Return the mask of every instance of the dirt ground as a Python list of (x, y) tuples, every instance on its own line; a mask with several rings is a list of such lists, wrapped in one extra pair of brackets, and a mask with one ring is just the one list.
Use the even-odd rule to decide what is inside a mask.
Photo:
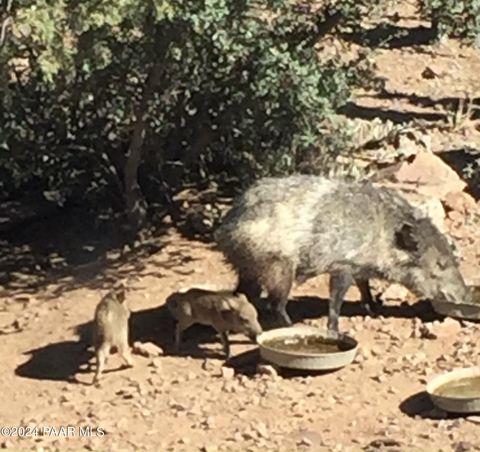
[[(203, 451), (406, 450), (464, 451), (480, 450), (480, 416), (457, 417), (434, 408), (425, 392), (425, 381), (438, 372), (478, 364), (480, 324), (436, 317), (429, 304), (408, 296), (400, 300), (387, 300), (378, 318), (370, 318), (362, 311), (356, 289), (349, 290), (339, 326), (359, 340), (360, 349), (354, 363), (338, 371), (319, 375), (288, 372), (273, 374), (256, 374), (257, 348), (241, 335), (232, 335), (232, 360), (223, 362), (221, 344), (208, 327), (193, 327), (185, 334), (185, 346), (181, 357), (173, 353), (173, 324), (162, 305), (169, 294), (180, 287), (210, 284), (222, 287), (233, 287), (236, 278), (212, 246), (186, 239), (171, 229), (152, 240), (146, 252), (120, 260), (117, 251), (110, 251), (107, 256), (71, 269), (70, 274), (29, 284), (33, 276), (21, 267), (7, 277), (0, 291), (0, 327), (2, 359), (0, 363), (0, 426), (30, 428), (28, 437), (11, 436), (14, 429), (0, 429), (0, 448), (9, 450), (182, 451)], [(379, 74), (387, 80), (386, 90), (390, 95), (359, 95), (355, 102), (357, 114), (397, 122), (418, 119), (431, 123), (425, 133), (429, 134), (433, 151), (449, 154), (466, 148), (480, 150), (480, 130), (473, 120), (466, 120), (458, 127), (445, 127), (447, 99), (480, 92), (480, 52), (449, 41), (434, 45), (405, 43), (375, 52)], [(109, 277), (136, 275), (130, 300), (131, 312), (131, 342), (153, 342), (164, 351), (160, 357), (135, 356), (135, 368), (120, 370), (121, 360), (113, 354), (100, 387), (91, 386), (93, 355), (86, 345), (95, 306), (108, 287)], [(323, 326), (327, 318), (327, 278), (320, 276), (294, 289), (288, 309), (295, 321)], [(470, 284), (480, 284), (480, 203), (476, 214), (456, 221), (454, 236), (462, 254), (461, 269)], [(409, 27), (412, 36), (424, 25), (411, 18), (411, 9), (406, 2), (398, 27)], [(436, 331), (436, 339), (419, 337), (423, 324)], [(433, 78), (421, 76), (427, 66), (434, 72)], [(57, 234), (68, 234), (60, 226)]]

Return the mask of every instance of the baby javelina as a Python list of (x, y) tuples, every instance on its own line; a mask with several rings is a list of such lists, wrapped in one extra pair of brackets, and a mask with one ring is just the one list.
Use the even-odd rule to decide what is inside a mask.
[(129, 367), (133, 367), (133, 361), (128, 341), (128, 324), (130, 313), (127, 303), (126, 296), (127, 289), (123, 283), (115, 284), (113, 289), (102, 298), (97, 307), (95, 313), (93, 335), (93, 343), (95, 348), (97, 364), (96, 371), (92, 384), (97, 383), (103, 371), (109, 355), (114, 349), (118, 352)]
[(167, 307), (172, 315), (177, 321), (175, 336), (175, 348), (179, 352), (182, 332), (195, 323), (212, 326), (219, 334), (227, 359), (230, 355), (230, 350), (228, 336), (229, 332), (243, 333), (253, 340), (263, 331), (258, 321), (257, 311), (244, 294), (236, 294), (229, 291), (220, 291), (216, 292), (197, 288), (192, 288), (187, 291), (173, 293), (166, 300)]

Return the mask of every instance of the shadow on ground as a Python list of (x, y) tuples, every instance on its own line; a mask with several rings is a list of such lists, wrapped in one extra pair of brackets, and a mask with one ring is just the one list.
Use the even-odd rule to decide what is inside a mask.
[[(271, 366), (271, 363), (267, 362), (260, 356), (260, 352), (258, 346), (252, 349), (234, 356), (226, 361), (225, 366), (234, 369), (236, 374), (239, 374), (251, 377), (259, 374), (258, 364), (262, 364)], [(289, 379), (311, 377), (326, 375), (334, 372), (341, 371), (341, 369), (325, 370), (321, 371), (280, 368), (275, 366), (275, 370), (283, 379)]]
[[(119, 278), (135, 278), (136, 275), (162, 277), (166, 268), (182, 275), (182, 265), (194, 259), (189, 256), (190, 248), (179, 246), (170, 252), (165, 262), (152, 262), (153, 271), (146, 273), (141, 259), (157, 253), (173, 239), (165, 234), (166, 226), (161, 226), (150, 231), (150, 235), (142, 241), (133, 241), (130, 235), (124, 231), (121, 222), (114, 221), (100, 225), (95, 223), (95, 219), (83, 216), (81, 211), (77, 212), (69, 210), (31, 223), (24, 224), (20, 229), (14, 228), (0, 234), (0, 284), (3, 288), (1, 295), (14, 301), (16, 296), (33, 295), (47, 299), (54, 299), (66, 291), (82, 287), (94, 289), (108, 289), (113, 281)], [(49, 294), (42, 294), (41, 290), (50, 284)]]
[[(400, 111), (391, 109), (384, 107), (373, 107), (360, 105), (355, 102), (349, 102), (342, 107), (339, 112), (352, 119), (357, 118), (368, 120), (372, 120), (378, 118), (384, 121), (389, 120), (397, 124), (407, 123), (416, 120), (420, 120), (428, 122), (439, 122), (443, 124), (448, 124), (448, 112), (454, 113), (460, 110), (465, 115), (467, 106), (460, 106), (464, 100), (458, 97), (448, 97), (436, 99), (426, 96), (419, 96), (415, 94), (398, 92), (392, 92), (384, 89), (373, 95), (366, 95), (365, 97), (380, 100), (402, 100), (415, 107), (427, 108), (432, 109), (442, 107), (444, 111), (440, 112), (426, 111)], [(480, 98), (476, 98), (472, 100), (473, 110), (471, 114), (470, 120), (475, 120), (480, 118)]]
[(339, 112), (349, 118), (353, 119), (358, 118), (366, 120), (371, 120), (378, 118), (384, 121), (388, 120), (396, 124), (402, 124), (411, 122), (415, 120), (421, 120), (431, 122), (440, 122), (444, 123), (446, 121), (447, 115), (443, 113), (419, 112), (411, 112), (399, 111), (386, 108), (361, 106), (353, 102), (348, 102), (346, 105), (339, 109)]
[[(131, 346), (136, 342), (144, 343), (149, 342), (154, 343), (161, 348), (166, 356), (189, 356), (195, 359), (215, 358), (220, 359), (225, 359), (222, 347), (214, 329), (210, 327), (196, 324), (184, 332), (181, 351), (177, 354), (174, 348), (174, 334), (175, 322), (165, 306), (132, 312), (129, 323), (130, 339)], [(66, 341), (50, 344), (24, 353), (31, 355), (27, 362), (17, 367), (16, 375), (27, 378), (42, 380), (61, 380), (78, 383), (76, 376), (83, 373), (90, 373), (94, 370), (94, 353), (92, 347), (92, 321), (77, 325), (75, 329), (79, 341)], [(247, 338), (239, 340), (246, 343), (250, 342)], [(203, 347), (206, 343), (212, 346), (207, 349)], [(238, 343), (238, 341), (230, 339), (232, 344)], [(106, 372), (115, 371), (107, 367)], [(89, 362), (93, 365), (89, 367)]]
[(349, 41), (357, 44), (361, 46), (366, 46), (374, 48), (381, 47), (390, 49), (394, 49), (406, 47), (431, 44), (435, 38), (435, 32), (429, 27), (422, 26), (412, 27), (403, 27), (388, 23), (382, 23), (371, 29), (352, 32), (343, 34), (343, 38)]
[[(225, 359), (220, 341), (213, 327), (195, 324), (183, 333), (181, 352), (177, 353), (174, 348), (174, 336), (175, 322), (164, 305), (158, 307), (132, 312), (129, 325), (130, 343), (141, 342), (139, 343), (151, 342), (160, 347), (166, 356), (187, 356), (197, 359), (213, 358)], [(63, 380), (69, 382), (78, 382), (75, 375), (92, 371), (93, 350), (89, 348), (92, 343), (92, 321), (77, 325), (74, 329), (79, 341), (64, 341), (24, 352), (32, 356), (27, 362), (18, 366), (15, 373), (19, 376), (41, 380)], [(299, 322), (304, 319), (326, 317), (328, 310), (328, 300), (309, 297), (300, 297), (288, 304), (288, 310), (293, 322)], [(421, 301), (413, 305), (403, 305), (381, 306), (379, 313), (385, 317), (409, 318), (420, 317), (424, 322), (443, 318), (435, 313), (428, 302)], [(229, 359), (227, 365), (234, 368), (239, 372), (249, 375), (254, 374), (259, 360), (258, 349), (255, 349)], [(345, 302), (340, 316), (345, 317), (366, 315), (359, 302)], [(288, 379), (308, 374), (301, 371), (282, 370), (282, 374)], [(230, 338), (231, 344), (240, 343), (251, 344), (248, 338), (238, 335)], [(260, 319), (265, 318), (265, 314), (261, 312)], [(318, 372), (319, 376), (326, 372)]]
[(452, 413), (447, 413), (442, 410), (440, 410), (435, 407), (426, 391), (421, 391), (407, 398), (400, 404), (399, 409), (405, 414), (410, 417), (415, 418), (429, 419), (431, 420), (464, 418), (466, 416), (464, 415)]
[[(413, 304), (397, 304), (393, 302), (389, 304), (378, 307), (377, 317), (380, 315), (386, 318), (420, 318), (423, 322), (428, 322), (444, 318), (436, 314), (428, 301), (421, 300)], [(314, 318), (327, 317), (328, 313), (328, 300), (314, 297), (297, 297), (294, 301), (289, 303), (287, 307), (289, 314), (294, 322), (298, 322), (303, 319)], [(342, 306), (341, 317), (345, 317), (366, 316), (367, 314), (359, 301), (345, 301)]]
[(15, 371), (15, 374), (22, 377), (41, 380), (48, 380), (72, 382), (76, 382), (75, 375), (80, 372), (88, 372), (88, 369), (84, 369), (93, 356), (92, 352), (86, 349), (83, 343), (72, 341), (62, 341), (27, 351), (24, 355), (31, 355), (29, 360), (26, 363), (19, 365)]
[[(461, 149), (451, 150), (437, 154), (443, 160), (458, 173), (460, 177), (468, 184), (466, 191), (474, 197), (478, 201), (480, 198), (480, 149), (472, 150)], [(469, 167), (473, 169), (474, 173), (472, 177), (468, 178), (465, 177), (465, 173)]]

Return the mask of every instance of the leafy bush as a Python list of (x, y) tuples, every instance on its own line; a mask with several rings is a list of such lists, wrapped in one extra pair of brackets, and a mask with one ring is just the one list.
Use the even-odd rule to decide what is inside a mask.
[(480, 44), (480, 0), (422, 0), (421, 5), (421, 10), (423, 15), (431, 20), (437, 36), (447, 35), (455, 37), (460, 37), (475, 40)]
[[(285, 0), (262, 2), (231, 0), (210, 0), (191, 2), (122, 0), (73, 2), (39, 0), (34, 2), (15, 2), (3, 16), (4, 23), (10, 18), (2, 54), (5, 69), (0, 79), (6, 90), (0, 110), (0, 165), (5, 177), (1, 178), (3, 192), (12, 194), (28, 185), (59, 202), (102, 196), (107, 205), (120, 206), (125, 194), (129, 209), (134, 209), (138, 200), (137, 170), (142, 190), (154, 199), (166, 184), (172, 190), (186, 181), (199, 181), (206, 177), (224, 178), (233, 177), (242, 182), (264, 174), (277, 174), (294, 171), (313, 155), (321, 165), (309, 171), (325, 171), (338, 152), (347, 146), (348, 134), (338, 122), (335, 110), (347, 101), (352, 86), (367, 84), (370, 79), (368, 61), (362, 56), (355, 62), (345, 62), (338, 57), (320, 60), (314, 47), (318, 38), (340, 23), (355, 23), (371, 2), (338, 1), (313, 7), (311, 3)], [(137, 193), (128, 203), (128, 192)]]

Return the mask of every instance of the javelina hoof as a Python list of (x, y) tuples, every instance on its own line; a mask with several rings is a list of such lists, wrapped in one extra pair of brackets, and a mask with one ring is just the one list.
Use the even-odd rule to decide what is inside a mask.
[(280, 316), (280, 323), (282, 323), (284, 327), (292, 326), (293, 324), (292, 319), (291, 321), (290, 317), (286, 314)]
[(334, 340), (338, 340), (339, 338), (340, 332), (337, 330), (327, 329), (327, 331), (326, 335), (327, 339)]
[(293, 323), (290, 318), (286, 312), (280, 312), (274, 311), (272, 314), (272, 325), (278, 328), (284, 327), (288, 327), (293, 325)]
[(375, 302), (363, 304), (363, 308), (366, 314), (370, 316), (371, 317), (376, 317), (380, 314), (382, 303), (376, 300)]
[(268, 310), (266, 306), (262, 306), (262, 308), (259, 312), (260, 325), (263, 331), (278, 328), (290, 326), (293, 324), (290, 318), (286, 313), (283, 315), (276, 309), (269, 308)]

